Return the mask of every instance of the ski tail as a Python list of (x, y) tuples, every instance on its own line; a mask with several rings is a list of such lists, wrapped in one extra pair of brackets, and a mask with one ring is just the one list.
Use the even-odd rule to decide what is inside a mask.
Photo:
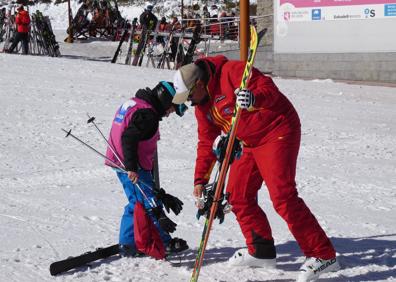
[(111, 63), (116, 63), (118, 56), (121, 50), (122, 45), (126, 38), (128, 34), (128, 28), (126, 27), (123, 32), (121, 36), (121, 38), (115, 53), (111, 61)]
[(132, 65), (135, 66), (137, 66), (139, 61), (140, 55), (144, 46), (143, 45), (145, 44), (146, 38), (148, 31), (146, 26), (143, 26), (142, 30), (140, 32), (140, 37), (138, 45), (132, 61)]
[[(206, 218), (201, 240), (195, 262), (193, 271), (190, 282), (197, 282), (199, 277), (200, 270), (202, 266), (204, 256), (207, 243), (218, 205), (225, 181), (233, 148), (240, 116), (241, 110), (236, 104), (232, 121), (230, 132), (228, 133), (229, 139), (225, 156), (221, 165), (218, 181), (216, 181), (215, 193), (209, 216)], [(258, 35), (254, 26), (250, 26), (250, 44), (248, 57), (240, 84), (240, 89), (244, 88), (248, 85), (258, 46), (260, 41), (266, 33), (267, 29), (261, 30)]]
[(131, 60), (133, 48), (133, 44), (134, 38), (136, 27), (136, 21), (133, 21), (132, 23), (132, 27), (129, 40), (129, 45), (125, 62), (126, 65), (130, 65), (131, 64)]

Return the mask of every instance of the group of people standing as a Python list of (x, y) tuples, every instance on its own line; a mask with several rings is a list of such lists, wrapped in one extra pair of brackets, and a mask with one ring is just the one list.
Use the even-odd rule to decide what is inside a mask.
[(149, 29), (153, 31), (168, 32), (172, 30), (179, 31), (183, 29), (187, 32), (192, 32), (198, 26), (203, 26), (202, 33), (207, 34), (220, 36), (223, 39), (236, 39), (238, 31), (238, 22), (235, 20), (236, 16), (235, 10), (228, 13), (224, 11), (217, 13), (210, 14), (207, 6), (203, 7), (202, 13), (194, 11), (192, 7), (187, 8), (187, 13), (184, 14), (182, 19), (180, 19), (176, 16), (172, 16), (169, 22), (164, 16), (159, 21), (153, 12), (153, 5), (147, 5), (143, 13), (139, 16), (139, 21), (142, 27), (144, 25), (149, 26)]
[[(247, 247), (237, 251), (229, 260), (229, 264), (234, 266), (276, 268), (276, 246), (268, 218), (258, 203), (257, 195), (264, 182), (268, 190), (274, 209), (283, 218), (306, 258), (300, 269), (298, 281), (306, 281), (316, 278), (323, 273), (336, 270), (340, 268), (334, 247), (315, 217), (299, 195), (296, 186), (295, 179), (297, 160), (301, 136), (301, 126), (297, 112), (289, 100), (279, 90), (271, 78), (253, 68), (248, 87), (244, 89), (239, 89), (245, 62), (233, 61), (221, 56), (199, 59), (194, 63), (183, 66), (176, 71), (173, 82), (162, 81), (152, 89), (140, 89), (135, 96), (120, 106), (114, 118), (110, 133), (106, 164), (113, 168), (122, 184), (128, 200), (121, 223), (120, 234), (120, 243), (135, 256), (142, 253), (159, 258), (151, 252), (161, 246), (171, 253), (185, 250), (188, 246), (186, 240), (170, 237), (176, 226), (161, 210), (164, 206), (180, 212), (182, 205), (179, 199), (164, 192), (158, 193), (154, 187), (153, 172), (156, 164), (155, 158), (159, 136), (159, 121), (174, 112), (182, 117), (188, 100), (195, 109), (195, 114), (198, 125), (197, 155), (195, 165), (193, 195), (199, 203), (216, 161), (216, 154), (218, 143), (214, 142), (218, 136), (229, 132), (235, 104), (242, 110), (239, 127), (236, 133), (237, 140), (242, 146), (242, 154), (231, 163), (226, 192), (230, 204), (245, 238)], [(148, 246), (136, 241), (136, 232), (140, 233), (136, 206), (141, 201), (154, 227), (152, 245)], [(150, 203), (151, 199), (156, 203), (155, 208)]]

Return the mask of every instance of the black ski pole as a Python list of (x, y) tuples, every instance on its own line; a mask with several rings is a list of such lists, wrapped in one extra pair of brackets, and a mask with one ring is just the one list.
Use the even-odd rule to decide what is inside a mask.
[(87, 122), (88, 124), (91, 123), (92, 123), (103, 138), (106, 142), (112, 152), (123, 167), (125, 167), (124, 163), (121, 160), (118, 155), (115, 151), (111, 144), (109, 143), (107, 139), (104, 135), (103, 133), (96, 124), (95, 121), (95, 117), (89, 117), (91, 116), (87, 113), (88, 118), (89, 118)]
[(62, 128), (62, 132), (63, 130), (66, 134), (65, 138), (70, 136), (79, 142), (87, 147), (100, 156), (112, 163), (115, 167), (119, 169), (123, 172), (126, 173), (125, 169), (121, 167), (106, 156), (88, 144), (77, 137), (71, 133), (71, 129), (68, 131)]

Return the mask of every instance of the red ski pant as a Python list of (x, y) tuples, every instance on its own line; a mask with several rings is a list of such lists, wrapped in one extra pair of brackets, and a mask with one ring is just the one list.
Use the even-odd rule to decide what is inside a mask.
[(230, 194), (229, 200), (246, 241), (250, 254), (256, 254), (255, 245), (257, 241), (257, 235), (266, 240), (273, 240), (270, 225), (264, 211), (258, 206), (257, 194), (264, 180), (275, 210), (286, 222), (289, 229), (295, 238), (305, 256), (327, 259), (335, 257), (335, 251), (330, 241), (314, 216), (304, 202), (298, 195), (295, 180), (296, 164), (300, 143), (300, 131), (277, 139), (254, 148), (244, 148), (241, 159), (235, 161), (231, 166), (227, 189)]

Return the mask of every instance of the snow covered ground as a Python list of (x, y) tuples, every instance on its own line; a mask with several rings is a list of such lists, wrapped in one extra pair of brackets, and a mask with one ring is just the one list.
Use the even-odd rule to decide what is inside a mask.
[[(0, 243), (0, 281), (32, 282), (37, 281), (189, 281), (204, 221), (197, 221), (191, 192), (197, 135), (194, 110), (190, 109), (184, 118), (172, 116), (162, 121), (159, 148), (161, 181), (164, 188), (184, 201), (184, 211), (177, 217), (170, 215), (179, 226), (174, 235), (186, 239), (192, 249), (183, 256), (171, 261), (158, 261), (148, 258), (112, 258), (54, 278), (50, 276), (48, 269), (51, 262), (95, 249), (117, 243), (119, 222), (126, 200), (114, 173), (103, 165), (103, 160), (64, 134), (61, 129), (72, 129), (74, 134), (103, 152), (105, 144), (95, 129), (87, 124), (87, 113), (95, 117), (99, 127), (107, 134), (115, 111), (119, 105), (135, 93), (138, 88), (154, 86), (159, 80), (171, 79), (173, 71), (133, 67), (105, 62), (113, 55), (116, 42), (90, 41), (68, 45), (61, 43), (62, 58), (0, 54)], [(396, 88), (336, 83), (330, 80), (306, 81), (275, 78), (276, 83), (295, 105), (301, 117), (303, 134), (298, 166), (297, 179), (299, 191), (330, 237), (340, 255), (344, 269), (325, 276), (319, 281), (396, 281), (396, 275), (396, 141)], [(199, 281), (292, 281), (304, 259), (286, 225), (274, 211), (264, 185), (259, 197), (272, 225), (279, 255), (278, 270), (270, 272), (261, 269), (229, 268), (225, 261), (239, 248), (244, 247), (244, 240), (233, 215), (228, 215), (222, 225), (214, 224)]]

